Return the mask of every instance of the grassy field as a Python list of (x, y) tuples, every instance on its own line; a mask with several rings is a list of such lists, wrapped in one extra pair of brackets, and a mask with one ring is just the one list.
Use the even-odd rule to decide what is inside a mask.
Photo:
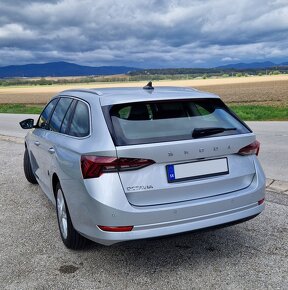
[[(154, 86), (173, 86), (192, 87), (217, 94), (244, 120), (288, 120), (288, 76), (282, 75), (278, 76), (266, 76), (216, 79), (183, 80), (175, 81), (160, 81), (154, 82)], [(105, 83), (101, 84), (97, 83), (49, 86), (23, 87), (0, 87), (0, 113), (39, 113), (44, 104), (54, 95), (61, 91), (69, 89), (79, 88), (124, 87), (131, 86), (138, 87), (142, 87), (147, 83), (143, 82), (131, 82), (127, 83)]]
[(288, 121), (288, 107), (274, 107), (270, 106), (252, 105), (232, 105), (228, 106), (243, 120), (248, 121)]
[(38, 104), (33, 105), (19, 104), (0, 104), (0, 113), (9, 113), (28, 114), (40, 114), (42, 110), (44, 105)]

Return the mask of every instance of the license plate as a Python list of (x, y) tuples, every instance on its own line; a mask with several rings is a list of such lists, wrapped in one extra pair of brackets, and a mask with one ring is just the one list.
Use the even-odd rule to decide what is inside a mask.
[(228, 162), (227, 158), (220, 158), (218, 159), (192, 162), (188, 163), (176, 164), (167, 165), (166, 168), (168, 181), (169, 183), (179, 181), (209, 177), (214, 176), (227, 174), (229, 173)]

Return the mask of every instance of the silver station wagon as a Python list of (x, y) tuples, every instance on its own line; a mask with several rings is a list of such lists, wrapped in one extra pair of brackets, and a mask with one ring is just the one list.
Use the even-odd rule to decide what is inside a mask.
[(163, 236), (223, 225), (229, 225), (251, 219), (264, 210), (265, 176), (257, 158), (260, 145), (251, 129), (232, 112), (216, 95), (192, 89), (172, 87), (153, 87), (150, 83), (143, 88), (113, 88), (65, 91), (52, 98), (41, 114), (36, 124), (32, 118), (20, 122), (21, 128), (30, 129), (25, 139), (24, 170), (27, 180), (32, 183), (37, 183), (56, 207), (59, 227), (62, 240), (68, 248), (79, 249), (87, 242), (87, 238), (101, 244), (108, 245), (123, 241)]

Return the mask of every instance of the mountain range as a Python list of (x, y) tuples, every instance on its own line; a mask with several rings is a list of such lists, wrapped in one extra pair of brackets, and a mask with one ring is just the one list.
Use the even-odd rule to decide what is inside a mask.
[[(37, 64), (15, 65), (0, 67), (0, 78), (28, 77), (49, 77), (82, 76), (91, 76), (108, 75), (125, 74), (129, 72), (133, 72), (141, 70), (137, 68), (132, 67), (120, 66), (99, 66), (101, 67), (84, 66), (72, 63), (64, 62), (49, 62), (51, 63)], [(212, 68), (212, 69), (231, 70), (260, 69), (267, 69), (275, 67), (279, 67), (288, 66), (288, 62), (285, 62), (278, 64), (268, 61), (263, 62), (241, 63), (228, 64)]]
[(279, 64), (274, 63), (270, 61), (264, 61), (266, 62), (261, 62), (243, 63), (237, 63), (224, 65), (216, 67), (216, 68), (221, 69), (236, 69), (240, 70), (247, 69), (263, 69), (275, 67), (288, 66), (288, 62), (284, 62)]
[(138, 69), (124, 66), (103, 66), (97, 67), (77, 65), (77, 64), (65, 62), (50, 62), (52, 63), (37, 64), (15, 65), (0, 67), (0, 78), (27, 77), (53, 77), (76, 76), (106, 75), (124, 74), (132, 71), (136, 71)]

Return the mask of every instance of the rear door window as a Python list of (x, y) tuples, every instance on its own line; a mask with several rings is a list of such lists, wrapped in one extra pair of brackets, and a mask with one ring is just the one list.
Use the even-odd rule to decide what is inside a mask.
[(72, 102), (72, 99), (70, 98), (64, 98), (62, 97), (57, 104), (55, 109), (51, 117), (49, 124), (49, 129), (56, 132), (60, 132), (60, 128), (64, 118), (66, 114), (68, 109)]
[(83, 137), (88, 136), (90, 131), (89, 112), (88, 106), (83, 102), (78, 100), (75, 110), (70, 126), (69, 135), (77, 137)]
[(203, 135), (203, 138), (249, 133), (249, 129), (228, 109), (220, 99), (192, 99), (194, 100), (164, 101), (144, 102), (121, 104), (115, 105), (108, 109), (103, 108), (104, 114), (110, 128), (110, 132), (116, 145), (131, 145), (160, 142), (193, 139), (192, 135), (195, 129), (225, 128), (229, 130), (214, 134)]

